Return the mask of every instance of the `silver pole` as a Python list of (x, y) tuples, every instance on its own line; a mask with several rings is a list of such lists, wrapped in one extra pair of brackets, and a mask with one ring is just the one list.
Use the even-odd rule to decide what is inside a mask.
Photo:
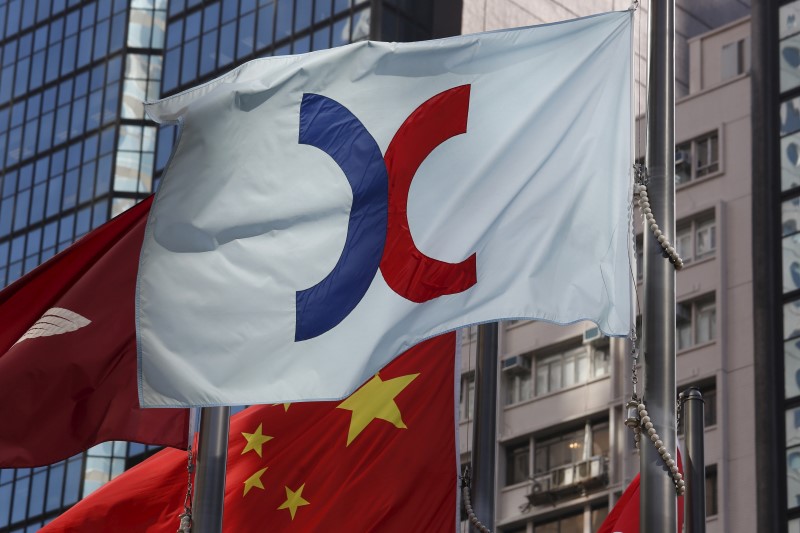
[(496, 414), (497, 384), (498, 323), (491, 323), (478, 326), (476, 373), (475, 382), (474, 423), (471, 460), (472, 468), (472, 504), (476, 517), (491, 529), (494, 528), (495, 514)]
[(201, 409), (200, 435), (198, 444), (197, 467), (194, 495), (192, 509), (193, 518), (192, 533), (221, 533), (222, 529), (224, 493), (225, 487), (230, 411), (230, 407), (212, 407)]
[[(647, 130), (646, 166), (649, 174), (648, 190), (652, 212), (661, 229), (672, 242), (675, 238), (674, 189), (674, 0), (652, 0), (650, 4), (649, 23)], [(672, 456), (676, 455), (675, 401), (675, 274), (673, 265), (662, 256), (662, 248), (648, 228), (645, 228), (644, 245), (645, 286), (643, 328), (643, 337), (646, 385), (644, 398), (649, 414), (664, 445)], [(643, 439), (640, 468), (641, 476), (641, 496), (640, 504), (641, 530), (650, 533), (675, 533), (677, 529), (677, 496), (670, 476), (658, 452), (647, 439)]]
[(690, 388), (682, 393), (683, 426), (685, 430), (685, 447), (683, 459), (683, 465), (686, 483), (685, 508), (685, 533), (705, 533), (705, 477), (704, 454), (704, 402), (701, 392), (695, 388)]

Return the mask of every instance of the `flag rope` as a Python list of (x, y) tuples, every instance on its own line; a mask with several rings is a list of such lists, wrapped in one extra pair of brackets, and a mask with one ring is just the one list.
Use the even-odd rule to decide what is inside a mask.
[(192, 482), (192, 476), (194, 469), (192, 448), (190, 444), (187, 449), (187, 475), (188, 479), (187, 486), (187, 490), (183, 505), (183, 513), (179, 514), (180, 524), (177, 533), (191, 533), (192, 517), (191, 503), (193, 483)]
[(469, 522), (473, 525), (473, 527), (482, 533), (492, 533), (492, 531), (483, 524), (479, 520), (475, 514), (471, 504), (470, 495), (470, 468), (467, 464), (463, 476), (459, 476), (461, 480), (461, 484), (463, 497), (464, 506), (467, 513)]
[(625, 421), (625, 425), (632, 429), (634, 433), (635, 447), (639, 451), (642, 430), (646, 431), (649, 438), (657, 450), (669, 472), (676, 490), (677, 496), (683, 496), (685, 493), (685, 481), (682, 474), (679, 470), (676, 460), (671, 455), (664, 445), (652, 422), (643, 400), (638, 398), (634, 393), (631, 400), (626, 405), (628, 416)]
[(636, 164), (637, 179), (634, 185), (634, 196), (642, 213), (645, 218), (645, 225), (649, 227), (653, 235), (655, 236), (663, 250), (663, 255), (672, 263), (676, 270), (682, 270), (684, 263), (673, 246), (670, 242), (666, 234), (662, 232), (657, 223), (650, 207), (649, 198), (647, 193), (646, 178), (646, 168), (640, 164)]

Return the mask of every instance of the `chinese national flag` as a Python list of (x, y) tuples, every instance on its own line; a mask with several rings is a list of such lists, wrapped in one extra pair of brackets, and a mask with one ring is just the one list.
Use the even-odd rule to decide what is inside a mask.
[(135, 340), (134, 297), (139, 255), (147, 216), (152, 201), (148, 199), (93, 231), (68, 248), (0, 292), (0, 406), (0, 467), (29, 467), (53, 463), (71, 456), (103, 441), (124, 440), (186, 448), (188, 429), (188, 409), (140, 409), (137, 388), (137, 357)]
[[(455, 334), (448, 334), (422, 343), (401, 355), (344, 401), (282, 404), (252, 407), (232, 417), (229, 445), (223, 530), (227, 533), (250, 531), (309, 531), (450, 532), (456, 530), (458, 472), (455, 435), (454, 366)], [(186, 453), (166, 449), (97, 490), (43, 529), (45, 533), (90, 531), (161, 532), (175, 533), (187, 488)]]

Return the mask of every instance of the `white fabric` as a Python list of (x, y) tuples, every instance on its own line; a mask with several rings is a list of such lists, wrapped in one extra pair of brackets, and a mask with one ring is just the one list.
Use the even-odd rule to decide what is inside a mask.
[[(137, 329), (140, 364), (140, 398), (144, 406), (247, 404), (342, 398), (399, 354), (421, 340), (464, 325), (508, 318), (531, 318), (564, 324), (589, 319), (608, 335), (628, 335), (631, 312), (629, 201), (631, 194), (631, 12), (616, 12), (561, 23), (406, 44), (362, 42), (330, 50), (253, 61), (205, 85), (146, 106), (148, 114), (159, 122), (181, 121), (182, 133), (151, 212), (142, 251), (137, 291)], [(323, 94), (347, 107), (376, 139), (382, 154), (406, 117), (431, 96), (462, 84), (471, 84), (467, 133), (447, 140), (432, 152), (416, 173), (408, 196), (409, 224), (417, 248), (435, 259), (456, 263), (477, 252), (477, 284), (464, 292), (416, 305), (390, 290), (378, 271), (362, 301), (338, 326), (316, 338), (295, 343), (295, 292), (315, 285), (333, 269), (344, 247), (352, 193), (340, 168), (320, 149), (298, 143), (299, 111), (303, 93)]]

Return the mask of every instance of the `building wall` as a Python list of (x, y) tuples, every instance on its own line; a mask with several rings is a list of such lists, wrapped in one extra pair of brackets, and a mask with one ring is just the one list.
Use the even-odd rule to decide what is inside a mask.
[[(679, 346), (676, 378), (679, 391), (696, 384), (707, 394), (712, 416), (705, 432), (706, 464), (716, 509), (709, 509), (708, 532), (755, 531), (754, 488), (755, 467), (752, 286), (751, 140), (749, 54), (749, 21), (732, 15), (747, 13), (747, 5), (735, 3), (690, 13), (694, 6), (678, 4), (676, 11), (676, 64), (685, 77), (678, 82), (676, 109), (676, 147), (688, 154), (688, 170), (676, 187), (676, 216), (678, 235), (688, 239), (679, 246), (688, 264), (676, 277), (678, 307), (689, 313), (688, 346)], [(630, 431), (624, 427), (622, 406), (631, 395), (629, 343), (612, 339), (610, 343), (611, 362), (608, 374), (544, 395), (503, 406), (509, 385), (508, 374), (500, 370), (500, 400), (498, 424), (497, 525), (503, 532), (533, 532), (538, 527), (554, 527), (558, 517), (568, 517), (558, 524), (562, 531), (591, 531), (597, 513), (605, 513), (639, 469)], [(555, 433), (580, 427), (586, 420), (609, 422), (608, 481), (602, 487), (530, 506), (527, 497), (534, 488), (537, 442), (546, 442)], [(574, 3), (464, 0), (463, 32), (539, 23), (610, 9), (626, 9), (618, 2)], [(583, 334), (591, 323), (562, 327), (525, 322), (501, 325), (500, 360), (522, 355), (530, 357), (534, 390), (537, 370), (536, 360), (565, 346), (580, 348)], [(508, 451), (529, 440), (529, 479), (508, 485)], [(475, 341), (466, 334), (462, 363), (465, 384), (474, 368)], [(461, 459), (469, 459), (471, 421), (467, 417), (460, 424)], [(702, 256), (708, 235), (714, 225), (714, 252)], [(697, 332), (698, 323), (707, 328), (710, 319), (716, 327), (710, 339)], [(716, 156), (709, 159), (707, 138), (713, 134), (717, 140)], [(644, 294), (639, 282), (639, 300)]]

